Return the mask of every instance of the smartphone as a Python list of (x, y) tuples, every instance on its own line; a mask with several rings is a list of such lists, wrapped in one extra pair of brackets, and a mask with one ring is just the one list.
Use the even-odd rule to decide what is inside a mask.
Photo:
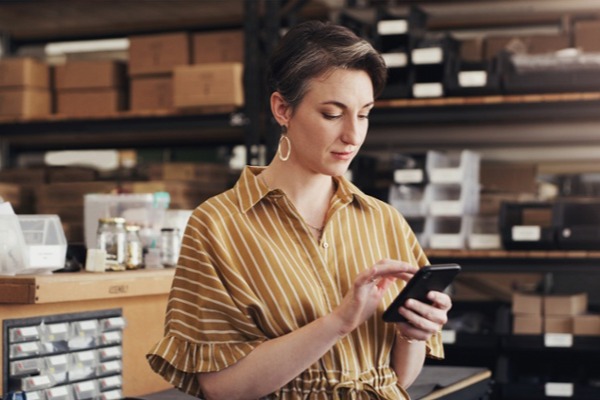
[(458, 264), (439, 264), (421, 267), (407, 283), (403, 290), (398, 295), (385, 311), (382, 318), (386, 322), (404, 322), (408, 321), (397, 311), (404, 304), (407, 299), (412, 298), (425, 303), (432, 303), (426, 298), (428, 291), (438, 291), (443, 292), (450, 284), (461, 269)]

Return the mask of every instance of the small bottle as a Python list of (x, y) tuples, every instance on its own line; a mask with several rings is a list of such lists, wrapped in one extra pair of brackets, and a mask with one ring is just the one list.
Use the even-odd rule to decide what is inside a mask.
[(142, 261), (143, 248), (142, 243), (140, 239), (139, 234), (140, 227), (136, 225), (127, 225), (125, 229), (126, 229), (126, 241), (127, 247), (126, 258), (125, 263), (126, 269), (137, 269), (142, 267), (143, 259)]
[(99, 250), (105, 250), (107, 254), (106, 265), (107, 270), (125, 270), (126, 242), (125, 219), (116, 217), (118, 218), (103, 218), (99, 220), (98, 234), (97, 241)]
[(173, 267), (177, 265), (179, 254), (181, 244), (179, 234), (179, 229), (175, 228), (162, 228), (161, 231), (160, 252), (161, 256), (161, 263), (166, 267)]

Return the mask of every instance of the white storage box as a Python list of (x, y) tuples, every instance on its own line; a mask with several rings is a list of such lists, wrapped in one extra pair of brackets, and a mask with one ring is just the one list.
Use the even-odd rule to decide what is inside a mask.
[(424, 248), (428, 247), (428, 237), (426, 231), (426, 217), (422, 216), (417, 216), (413, 217), (407, 217), (406, 219), (408, 223), (416, 237), (421, 247)]
[(453, 216), (472, 215), (477, 214), (479, 207), (479, 199), (480, 193), (478, 185), (472, 184), (466, 184), (462, 185), (456, 184), (430, 184), (426, 186), (425, 195), (425, 199), (428, 206), (429, 214), (433, 216)]
[(499, 231), (498, 216), (474, 216), (469, 218), (468, 217), (467, 239), (468, 247), (471, 249), (499, 249), (502, 247), (501, 242), (501, 237)]
[(389, 192), (389, 203), (403, 215), (406, 217), (411, 216), (422, 216), (426, 214), (427, 210), (425, 198), (425, 193), (423, 187), (418, 186), (398, 185), (391, 185)]
[(464, 150), (459, 153), (455, 152), (444, 153), (437, 151), (428, 151), (426, 158), (426, 169), (430, 183), (459, 183), (457, 184), (479, 183), (480, 156), (476, 153), (468, 150)]
[(426, 225), (426, 231), (429, 238), (429, 247), (433, 249), (465, 249), (466, 225), (466, 219), (461, 217), (435, 217), (431, 216), (427, 218)]
[(47, 273), (64, 268), (67, 249), (67, 241), (59, 217), (55, 215), (0, 215), (0, 275), (32, 274)]
[(152, 242), (158, 239), (166, 210), (169, 206), (170, 198), (169, 194), (165, 192), (133, 194), (88, 194), (84, 196), (84, 236), (87, 249), (97, 248), (97, 240), (96, 235), (99, 218), (123, 217), (127, 224), (135, 224), (140, 226), (140, 236), (144, 246), (154, 247)]

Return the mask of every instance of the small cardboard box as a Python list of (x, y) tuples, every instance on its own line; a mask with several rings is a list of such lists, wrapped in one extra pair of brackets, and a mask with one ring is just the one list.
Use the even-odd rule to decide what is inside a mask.
[(484, 43), (483, 38), (479, 37), (467, 39), (461, 41), (460, 50), (460, 60), (468, 62), (479, 62), (483, 61), (483, 47)]
[(533, 163), (517, 163), (485, 161), (481, 163), (480, 176), (480, 182), (483, 190), (488, 191), (523, 193), (536, 193), (537, 189), (536, 181), (537, 175), (537, 166)]
[(12, 168), (10, 169), (0, 170), (0, 182), (21, 183), (26, 182), (29, 184), (36, 184), (45, 183), (47, 179), (47, 171), (43, 168)]
[(169, 163), (153, 164), (149, 166), (148, 171), (149, 175), (152, 180), (181, 181), (198, 181), (207, 182), (228, 181), (230, 174), (229, 166), (223, 164), (209, 163), (192, 163), (178, 162), (176, 163)]
[(582, 315), (578, 315), (573, 317), (573, 335), (600, 335), (600, 315), (596, 314), (586, 314)]
[(570, 316), (582, 314), (587, 311), (588, 301), (588, 296), (586, 292), (569, 295), (548, 295), (544, 297), (544, 303), (543, 307), (545, 315), (563, 316), (568, 315)]
[(192, 38), (193, 44), (193, 63), (198, 64), (227, 62), (244, 62), (244, 33), (240, 30), (226, 31), (194, 34)]
[(238, 107), (244, 105), (243, 72), (243, 65), (240, 63), (216, 63), (212, 64), (201, 64), (197, 65), (176, 67), (174, 74), (174, 105), (179, 108), (184, 108), (208, 106), (233, 106)]
[(520, 314), (537, 315), (541, 315), (542, 311), (543, 299), (541, 295), (531, 294), (527, 294), (515, 292), (512, 297), (512, 313), (517, 315)]
[(0, 59), (0, 88), (28, 88), (49, 89), (49, 68), (45, 63), (28, 57), (22, 58), (12, 58)]
[(173, 109), (173, 81), (172, 74), (164, 74), (166, 75), (143, 77), (132, 77), (130, 81), (130, 110), (137, 111), (146, 110), (169, 109)]
[(522, 314), (520, 315), (514, 315), (513, 322), (513, 334), (541, 334), (543, 331), (543, 320), (541, 315), (536, 315)]
[(125, 108), (125, 97), (122, 91), (114, 89), (93, 89), (89, 90), (76, 90), (62, 91), (57, 93), (57, 113), (69, 116), (103, 116), (117, 113)]
[(53, 167), (47, 169), (48, 183), (63, 182), (82, 182), (93, 181), (97, 179), (98, 175), (97, 171), (91, 168), (77, 167)]
[(544, 316), (544, 333), (566, 333), (568, 334), (573, 332), (573, 320), (571, 316)]
[(63, 65), (54, 66), (54, 85), (57, 90), (72, 89), (116, 88), (123, 87), (125, 80), (125, 64), (120, 62), (109, 60), (82, 60), (78, 61), (70, 61)]
[(594, 20), (596, 21), (579, 21), (575, 23), (574, 32), (574, 46), (585, 52), (600, 52), (600, 41), (597, 39), (600, 38), (600, 21)]
[(97, 181), (99, 182), (80, 182), (56, 183), (40, 185), (38, 189), (38, 207), (53, 205), (62, 206), (70, 205), (83, 207), (84, 201), (84, 195), (91, 193), (109, 193), (117, 188), (117, 184), (114, 182)]
[(0, 116), (13, 117), (44, 117), (51, 114), (51, 98), (49, 90), (43, 89), (0, 89)]
[(191, 64), (191, 43), (189, 34), (184, 32), (179, 33), (161, 34), (134, 36), (130, 37), (129, 60), (129, 75), (134, 76), (171, 73), (175, 66)]

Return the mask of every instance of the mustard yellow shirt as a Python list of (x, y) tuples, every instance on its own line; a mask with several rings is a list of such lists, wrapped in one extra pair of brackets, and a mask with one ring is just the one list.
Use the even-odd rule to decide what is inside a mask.
[[(321, 240), (317, 241), (293, 205), (281, 190), (270, 190), (256, 176), (263, 170), (259, 167), (245, 167), (234, 188), (208, 200), (194, 210), (185, 232), (180, 257), (172, 285), (165, 322), (165, 336), (147, 354), (151, 368), (183, 392), (202, 398), (196, 375), (201, 372), (219, 371), (237, 362), (263, 342), (289, 333), (332, 311), (339, 304), (359, 273), (384, 258), (403, 260), (418, 266), (427, 265), (428, 261), (406, 221), (393, 207), (363, 193), (343, 177), (336, 177), (337, 190), (331, 202)], [(338, 342), (319, 360), (279, 390), (266, 398), (291, 399), (371, 398), (386, 399), (409, 399), (407, 392), (398, 385), (396, 375), (389, 365), (395, 330), (381, 319), (383, 311), (405, 285), (400, 279), (388, 291), (374, 316)], [(428, 357), (444, 358), (440, 334), (427, 341)], [(281, 357), (295, 357), (292, 353)]]

